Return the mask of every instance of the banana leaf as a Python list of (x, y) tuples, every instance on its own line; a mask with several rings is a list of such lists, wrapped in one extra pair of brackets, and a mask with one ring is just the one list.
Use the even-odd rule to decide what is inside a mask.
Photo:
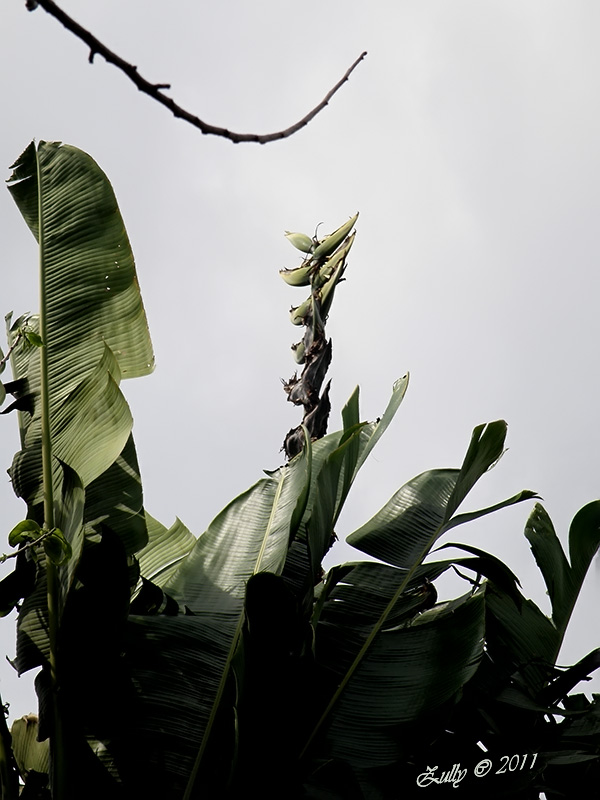
[(297, 504), (304, 490), (307, 476), (305, 465), (306, 456), (302, 453), (288, 465), (262, 479), (226, 506), (210, 524), (205, 533), (201, 535), (176, 572), (165, 585), (165, 589), (180, 599), (193, 611), (205, 607), (213, 588), (226, 593), (237, 601), (243, 601), (246, 584), (251, 575), (262, 570), (280, 574), (284, 563), (290, 536), (290, 525)]
[[(335, 710), (365, 659), (369, 658), (370, 651), (387, 632), (388, 621), (400, 599), (423, 564), (424, 559), (443, 532), (451, 527), (454, 514), (474, 484), (502, 455), (506, 433), (506, 423), (499, 421), (475, 428), (461, 470), (435, 470), (422, 474), (401, 488), (379, 513), (367, 523), (348, 537), (347, 541), (370, 555), (384, 560), (400, 568), (395, 589), (390, 594), (388, 602), (373, 621), (367, 636), (362, 638), (353, 659), (345, 665), (337, 686), (305, 746), (306, 750)], [(491, 508), (463, 515), (465, 521), (533, 496), (532, 492), (524, 492)], [(470, 644), (463, 654), (470, 665)], [(464, 673), (471, 675), (476, 670), (469, 667)], [(457, 674), (464, 675), (460, 668)], [(482, 648), (482, 634), (479, 640)]]
[(123, 449), (111, 466), (85, 488), (84, 524), (86, 537), (90, 538), (99, 534), (103, 526), (111, 529), (120, 539), (127, 555), (137, 554), (145, 546), (148, 536), (143, 501), (142, 485), (133, 435), (130, 434)]
[[(393, 763), (399, 758), (403, 748), (403, 739), (409, 735), (410, 725), (428, 719), (434, 728), (434, 715), (458, 697), (463, 687), (474, 674), (483, 652), (485, 607), (483, 589), (471, 594), (421, 613), (411, 624), (394, 625), (381, 631), (363, 657), (332, 711), (326, 737), (326, 755), (343, 759), (360, 768), (375, 767)], [(316, 635), (329, 636), (327, 649), (321, 648), (321, 662), (340, 675), (339, 665), (347, 663), (349, 650), (360, 646), (361, 628), (355, 625), (355, 609), (351, 603), (346, 607), (342, 597), (335, 596), (335, 641), (324, 629), (331, 617), (326, 604)]]
[(308, 611), (312, 601), (313, 588), (320, 579), (320, 567), (322, 559), (333, 543), (335, 534), (334, 528), (354, 480), (363, 463), (391, 422), (405, 395), (408, 384), (408, 375), (394, 382), (391, 398), (383, 416), (375, 422), (361, 424), (359, 406), (359, 388), (355, 389), (342, 411), (343, 430), (329, 434), (312, 445), (312, 469), (308, 499), (298, 531), (289, 549), (283, 574)]
[[(142, 548), (147, 540), (139, 472), (131, 435), (132, 417), (118, 386), (121, 378), (148, 374), (153, 368), (154, 359), (129, 242), (110, 182), (94, 161), (81, 150), (61, 143), (31, 143), (14, 164), (8, 189), (40, 246), (40, 315), (20, 318), (10, 325), (9, 344), (16, 344), (11, 356), (14, 378), (23, 382), (26, 394), (34, 399), (31, 409), (19, 411), (22, 448), (13, 461), (11, 475), (16, 493), (28, 503), (28, 517), (42, 522), (42, 386), (47, 384), (49, 428), (53, 451), (51, 463), (55, 517), (73, 550), (72, 559), (58, 570), (58, 607), (63, 610), (72, 587), (84, 542), (95, 543), (109, 527), (121, 536), (125, 552), (130, 554)], [(47, 660), (47, 602), (40, 588), (44, 582), (44, 568), (40, 564), (36, 591), (23, 603), (18, 628), (18, 667), (21, 672)]]
[(552, 606), (552, 618), (547, 617), (533, 601), (522, 598), (520, 611), (499, 586), (494, 586), (488, 594), (487, 603), (488, 648), (493, 659), (506, 677), (518, 673), (534, 699), (553, 678), (555, 665), (568, 623), (590, 564), (600, 545), (600, 501), (594, 501), (581, 509), (575, 516), (570, 526), (569, 539), (571, 564), (567, 561), (548, 514), (540, 504), (536, 504), (526, 525), (525, 533), (546, 583)]
[[(381, 437), (385, 432), (393, 419), (408, 389), (409, 375), (407, 374), (395, 381), (393, 386), (390, 400), (381, 418), (364, 426), (361, 437), (361, 444), (359, 456), (355, 465), (354, 478)], [(358, 389), (356, 395), (356, 419), (354, 424), (359, 422), (358, 405)], [(344, 421), (344, 429), (351, 427)]]
[(118, 362), (123, 377), (135, 377), (152, 372), (154, 360), (130, 245), (111, 185), (102, 171), (91, 157), (74, 147), (60, 143), (41, 141), (37, 147), (32, 142), (15, 163), (8, 188), (41, 248), (42, 306), (45, 310), (49, 341), (45, 344), (52, 352), (50, 363), (51, 396), (55, 405), (78, 386), (87, 372), (93, 370), (102, 358), (105, 345), (110, 348)]
[[(286, 556), (292, 523), (298, 504), (302, 503), (310, 473), (306, 463), (310, 451), (306, 449), (289, 464), (270, 474), (232, 501), (210, 524), (205, 532), (192, 543), (189, 532), (177, 523), (172, 530), (173, 547), (169, 546), (170, 535), (150, 518), (150, 543), (140, 554), (141, 575), (151, 575), (160, 587), (186, 609), (186, 616), (130, 616), (127, 650), (135, 684), (140, 688), (140, 699), (150, 715), (143, 724), (147, 730), (156, 733), (161, 746), (148, 752), (148, 758), (171, 793), (188, 784), (189, 791), (196, 780), (205, 786), (207, 766), (201, 762), (210, 745), (210, 736), (222, 710), (220, 706), (226, 693), (227, 680), (242, 630), (246, 585), (251, 576), (259, 572), (281, 573)], [(172, 715), (173, 701), (179, 705), (180, 717)]]
[[(214, 701), (221, 687), (223, 671), (227, 669), (229, 651), (237, 629), (238, 618), (225, 607), (223, 611), (202, 609), (194, 615), (162, 616), (129, 616), (127, 630), (127, 659), (137, 691), (138, 701), (133, 707), (136, 713), (132, 719), (128, 735), (134, 737), (143, 757), (136, 780), (137, 786), (150, 782), (151, 796), (182, 798), (206, 731), (212, 723)], [(225, 747), (220, 759), (225, 763), (228, 756)]]
[(526, 525), (525, 534), (545, 581), (552, 606), (552, 620), (559, 634), (559, 644), (561, 642), (590, 564), (600, 545), (600, 501), (593, 501), (581, 509), (573, 519), (569, 532), (570, 565), (565, 555), (548, 514), (540, 504), (536, 504)]
[(461, 469), (438, 469), (425, 472), (410, 481), (398, 490), (383, 508), (369, 521), (347, 537), (347, 542), (369, 555), (405, 569), (410, 569), (422, 561), (440, 536), (455, 526), (478, 518), (514, 504), (537, 497), (535, 493), (525, 490), (510, 498), (487, 508), (454, 516), (455, 512), (475, 483), (502, 455), (506, 431), (506, 423), (500, 421), (484, 426), (479, 426), (474, 430), (471, 442)]
[[(473, 558), (463, 557), (422, 564), (409, 577), (406, 570), (376, 562), (349, 564), (331, 571), (337, 577), (326, 585), (326, 598), (320, 597), (316, 641), (316, 657), (334, 687), (344, 679), (376, 626), (386, 617), (380, 632), (363, 654), (358, 667), (333, 708), (326, 738), (327, 750), (323, 756), (347, 759), (356, 770), (391, 764), (398, 758), (410, 725), (427, 719), (431, 729), (435, 730), (435, 714), (450, 700), (459, 696), (463, 686), (474, 674), (483, 651), (483, 603), (471, 632), (474, 638), (469, 638), (461, 622), (459, 635), (454, 627), (456, 611), (469, 596), (449, 604), (440, 604), (429, 610), (437, 596), (431, 582), (455, 564), (486, 576), (504, 588), (514, 604), (518, 579), (499, 559), (477, 548), (454, 543), (450, 545), (476, 554)], [(449, 651), (438, 658), (420, 651), (413, 630), (432, 622), (430, 647), (437, 637)], [(346, 694), (355, 684), (357, 674), (364, 675), (358, 694), (357, 706), (350, 707)], [(391, 635), (397, 638), (395, 645), (387, 648), (401, 662), (384, 662), (383, 647), (389, 645)], [(398, 685), (394, 688), (388, 682), (390, 672), (398, 668)], [(447, 668), (457, 680), (456, 684), (445, 683)], [(411, 683), (409, 690), (403, 682), (415, 680), (418, 675), (423, 681), (422, 685)], [(432, 675), (432, 664), (440, 667), (440, 674)], [(362, 731), (364, 738), (353, 733), (350, 728)], [(393, 721), (386, 718), (387, 713), (398, 715)], [(407, 587), (399, 595), (398, 587), (403, 584)], [(419, 652), (424, 660), (418, 665)]]
[(161, 587), (167, 583), (177, 570), (181, 563), (196, 543), (196, 538), (179, 519), (168, 529), (146, 511), (145, 517), (148, 530), (148, 543), (137, 555), (141, 575), (148, 580)]
[[(79, 149), (57, 143), (30, 144), (14, 165), (8, 188), (40, 246), (40, 303), (43, 321), (34, 328), (42, 337), (48, 383), (50, 430), (56, 456), (80, 474), (85, 486), (100, 475), (117, 459), (129, 437), (132, 423), (129, 410), (117, 387), (119, 378), (148, 374), (153, 368), (152, 349), (129, 243), (110, 183), (95, 162)], [(33, 351), (24, 336), (13, 358), (18, 377), (26, 377), (33, 392), (40, 391), (39, 350)], [(41, 406), (38, 401), (25, 429), (24, 449), (34, 448), (41, 437)], [(40, 502), (29, 494), (29, 503)]]

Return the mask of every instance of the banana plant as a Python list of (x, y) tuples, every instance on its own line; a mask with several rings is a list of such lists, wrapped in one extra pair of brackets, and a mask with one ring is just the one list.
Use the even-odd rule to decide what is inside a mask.
[[(14, 165), (9, 189), (40, 246), (40, 314), (8, 321), (8, 348), (0, 357), (0, 371), (11, 361), (14, 380), (1, 383), (0, 400), (18, 415), (22, 446), (10, 469), (15, 491), (27, 503), (27, 518), (13, 527), (8, 543), (17, 548), (15, 571), (0, 583), (0, 612), (19, 607), (17, 665), (20, 672), (42, 666), (36, 685), (40, 701), (40, 719), (15, 722), (12, 753), (8, 729), (0, 731), (0, 779), (3, 799), (17, 798), (16, 762), (28, 789), (59, 800), (67, 798), (222, 797), (393, 798), (412, 795), (420, 771), (448, 755), (476, 759), (479, 744), (498, 756), (516, 732), (538, 749), (539, 760), (511, 777), (513, 794), (597, 775), (600, 708), (571, 690), (600, 664), (597, 649), (564, 672), (556, 667), (559, 650), (584, 577), (600, 543), (600, 505), (585, 506), (572, 523), (567, 559), (544, 509), (536, 504), (525, 530), (552, 599), (551, 619), (522, 594), (516, 575), (492, 553), (447, 539), (458, 527), (538, 496), (526, 490), (484, 509), (462, 510), (470, 490), (503, 454), (507, 429), (503, 420), (476, 427), (461, 467), (426, 471), (401, 487), (380, 511), (348, 537), (348, 543), (373, 560), (339, 565), (324, 574), (321, 561), (334, 542), (337, 522), (356, 475), (398, 411), (407, 390), (408, 375), (395, 382), (387, 408), (375, 423), (361, 420), (357, 388), (342, 411), (342, 429), (326, 434), (329, 411), (328, 384), (322, 389), (332, 354), (324, 328), (347, 265), (358, 214), (321, 239), (294, 232), (285, 236), (304, 255), (301, 266), (280, 272), (290, 286), (310, 287), (310, 296), (291, 311), (291, 322), (306, 329), (293, 357), (304, 369), (284, 385), (289, 399), (304, 409), (303, 422), (285, 437), (287, 460), (229, 503), (197, 538), (179, 519), (168, 529), (145, 511), (129, 412), (119, 381), (151, 371), (153, 356), (129, 242), (108, 179), (90, 157), (71, 146), (42, 142), (30, 145)], [(469, 580), (464, 595), (438, 602), (435, 580), (452, 568)], [(32, 745), (34, 729), (39, 740), (50, 740), (48, 775), (43, 775), (48, 751)], [(460, 555), (441, 557), (449, 546)]]
[[(124, 562), (147, 542), (138, 467), (131, 433), (132, 417), (119, 385), (121, 378), (148, 374), (153, 368), (152, 348), (136, 275), (132, 252), (110, 183), (93, 159), (76, 148), (58, 143), (31, 143), (13, 165), (8, 189), (38, 243), (40, 278), (39, 315), (7, 324), (14, 381), (6, 387), (16, 398), (22, 446), (10, 470), (15, 491), (27, 504), (27, 523), (15, 526), (10, 543), (23, 547), (17, 560), (17, 578), (3, 604), (4, 610), (27, 594), (19, 611), (16, 666), (20, 673), (42, 665), (37, 687), (43, 706), (51, 710), (40, 721), (42, 732), (51, 739), (54, 794), (65, 797), (76, 771), (67, 757), (75, 730), (67, 706), (71, 688), (83, 682), (73, 661), (85, 667), (85, 651), (95, 635), (100, 641), (102, 626), (92, 634), (88, 627), (99, 620), (90, 619), (75, 632), (73, 619), (82, 616), (100, 566), (106, 567), (106, 551), (114, 551)], [(35, 574), (33, 589), (23, 586), (22, 576), (31, 576), (32, 561)]]

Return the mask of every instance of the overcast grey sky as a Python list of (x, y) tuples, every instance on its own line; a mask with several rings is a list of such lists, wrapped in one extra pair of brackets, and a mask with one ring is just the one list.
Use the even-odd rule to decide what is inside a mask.
[[(369, 55), (323, 113), (293, 138), (261, 147), (204, 136), (146, 97), (101, 57), (90, 67), (87, 48), (41, 9), (29, 14), (20, 0), (5, 0), (2, 10), (0, 163), (7, 169), (32, 138), (65, 141), (89, 152), (112, 180), (132, 244), (158, 362), (153, 376), (122, 384), (132, 407), (147, 509), (169, 526), (176, 514), (198, 535), (226, 502), (280, 462), (283, 436), (302, 416), (286, 400), (279, 381), (295, 371), (288, 346), (298, 337), (286, 311), (305, 297), (279, 280), (277, 271), (300, 263), (282, 231), (328, 232), (360, 210), (357, 240), (327, 328), (334, 345), (331, 430), (338, 428), (341, 408), (357, 382), (361, 387), (363, 417), (373, 419), (383, 412), (394, 380), (410, 370), (411, 386), (396, 419), (358, 479), (337, 532), (341, 539), (368, 519), (402, 483), (425, 469), (460, 465), (474, 425), (503, 417), (509, 424), (508, 453), (466, 501), (472, 508), (496, 502), (524, 488), (539, 491), (565, 545), (569, 522), (580, 506), (600, 496), (598, 255), (600, 98), (600, 3), (578, 0), (401, 0), (397, 2), (242, 0), (160, 2), (143, 0), (62, 3), (63, 8), (153, 82), (170, 82), (173, 99), (210, 123), (262, 134), (291, 125), (317, 103), (364, 49)], [(2, 248), (2, 313), (37, 310), (37, 256), (35, 243), (6, 190), (0, 194), (0, 241)], [(529, 510), (524, 504), (459, 531), (461, 538), (502, 556), (520, 577), (525, 592), (548, 610), (543, 585), (522, 532)], [(561, 660), (571, 664), (599, 644), (600, 569), (592, 566)], [(33, 704), (25, 677), (17, 690), (5, 670), (0, 687), (14, 714), (26, 713)], [(24, 516), (6, 478), (0, 481), (0, 517), (6, 533)], [(0, 433), (5, 468), (18, 448), (15, 419), (7, 417)], [(0, 654), (14, 653), (14, 624), (2, 621)], [(340, 544), (332, 560), (353, 560), (361, 555)]]

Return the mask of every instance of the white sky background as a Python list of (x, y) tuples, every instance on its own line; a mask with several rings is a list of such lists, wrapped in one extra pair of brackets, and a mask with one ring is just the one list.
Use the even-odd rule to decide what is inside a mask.
[[(582, 505), (600, 496), (598, 256), (600, 97), (600, 4), (575, 0), (416, 0), (368, 4), (354, 0), (293, 3), (271, 0), (171, 3), (143, 0), (62, 3), (62, 7), (153, 82), (171, 82), (174, 100), (211, 124), (260, 133), (286, 128), (316, 104), (364, 49), (370, 53), (330, 104), (308, 127), (289, 139), (260, 147), (205, 136), (135, 89), (124, 75), (98, 57), (90, 67), (87, 48), (41, 9), (29, 14), (21, 1), (9, 0), (0, 11), (3, 45), (0, 51), (0, 162), (6, 170), (32, 139), (62, 140), (90, 152), (113, 183), (133, 247), (158, 363), (153, 376), (122, 384), (132, 407), (147, 509), (169, 526), (177, 514), (197, 535), (230, 499), (282, 461), (279, 451), (285, 433), (300, 422), (301, 412), (286, 401), (279, 381), (295, 372), (289, 345), (299, 337), (286, 312), (305, 295), (281, 282), (277, 271), (301, 262), (282, 234), (285, 229), (327, 234), (359, 209), (358, 236), (327, 327), (334, 344), (331, 431), (339, 427), (341, 407), (357, 383), (361, 385), (362, 417), (372, 419), (383, 413), (395, 379), (410, 370), (411, 386), (393, 424), (357, 480), (337, 532), (341, 539), (373, 515), (401, 484), (427, 468), (460, 466), (474, 425), (503, 417), (509, 422), (508, 453), (467, 499), (465, 508), (487, 506), (526, 488), (539, 491), (565, 546), (569, 522)], [(6, 190), (0, 192), (1, 308), (19, 313), (37, 310), (37, 254), (34, 240)], [(488, 549), (507, 561), (520, 578), (525, 592), (549, 611), (542, 582), (522, 532), (530, 509), (524, 504), (452, 533), (452, 538)], [(599, 644), (600, 569), (596, 560), (578, 605), (561, 661), (570, 665)], [(9, 667), (0, 674), (0, 691), (16, 716), (35, 707), (27, 676), (15, 687)], [(0, 521), (6, 533), (24, 516), (23, 505), (0, 476)], [(18, 448), (15, 418), (0, 419), (4, 466)], [(6, 619), (0, 628), (0, 655), (14, 655), (14, 622)], [(337, 546), (332, 562), (362, 557), (346, 545)], [(452, 582), (448, 591), (463, 592), (466, 585)], [(585, 690), (600, 689), (598, 677)]]

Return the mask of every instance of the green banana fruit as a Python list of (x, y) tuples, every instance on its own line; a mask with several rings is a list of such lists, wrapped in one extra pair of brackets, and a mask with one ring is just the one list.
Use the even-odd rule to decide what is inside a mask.
[(283, 279), (288, 285), (295, 286), (310, 286), (312, 274), (316, 266), (311, 262), (310, 264), (293, 269), (284, 269), (279, 271), (279, 273)]
[(318, 289), (325, 285), (332, 275), (341, 261), (345, 260), (351, 248), (356, 235), (355, 231), (348, 239), (345, 245), (337, 250), (328, 258), (320, 269), (318, 273), (313, 279), (312, 283), (313, 289)]
[(323, 287), (320, 293), (321, 315), (324, 322), (327, 318), (332, 304), (335, 289), (342, 277), (346, 267), (345, 261), (343, 260), (339, 262), (337, 267), (331, 277)]
[(298, 307), (292, 307), (290, 314), (290, 319), (293, 324), (299, 326), (305, 324), (305, 319), (312, 309), (312, 295)]
[(286, 231), (284, 235), (293, 246), (299, 250), (306, 253), (310, 253), (313, 248), (313, 240), (304, 233)]
[(356, 221), (359, 215), (358, 212), (355, 216), (331, 234), (323, 239), (312, 251), (312, 256), (314, 260), (323, 258), (331, 254), (343, 241), (350, 232)]
[(300, 341), (301, 342), (296, 343), (291, 346), (293, 353), (293, 357), (297, 364), (303, 364), (305, 360), (305, 356), (306, 354), (304, 342)]

